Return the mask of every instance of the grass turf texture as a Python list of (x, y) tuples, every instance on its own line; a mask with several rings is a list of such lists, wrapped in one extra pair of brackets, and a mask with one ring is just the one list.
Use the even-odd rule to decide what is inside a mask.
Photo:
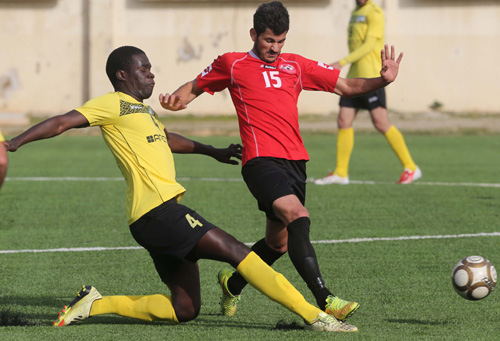
[[(296, 329), (303, 324), (296, 316), (248, 286), (234, 318), (219, 316), (219, 292), (215, 275), (225, 264), (212, 261), (200, 261), (202, 305), (200, 316), (194, 321), (179, 325), (159, 322), (149, 323), (109, 315), (94, 317), (77, 325), (59, 329), (50, 327), (58, 311), (72, 300), (82, 284), (93, 284), (104, 295), (168, 293), (157, 275), (146, 251), (138, 250), (0, 254), (0, 323), (0, 340), (92, 339), (97, 340), (187, 339), (226, 340), (255, 339), (259, 340), (346, 339), (370, 340), (374, 339), (413, 340), (431, 339), (478, 340), (497, 338), (500, 328), (500, 299), (497, 290), (483, 301), (473, 302), (460, 298), (451, 287), (451, 272), (456, 262), (468, 255), (478, 254), (487, 258), (500, 269), (499, 237), (473, 237), (467, 238), (389, 241), (331, 244), (314, 244), (324, 278), (329, 288), (341, 297), (361, 302), (361, 309), (349, 320), (361, 330), (354, 334), (314, 333)], [(125, 214), (125, 186), (123, 181), (18, 181), (17, 177), (121, 177), (118, 169), (100, 137), (84, 136), (63, 136), (25, 146), (10, 156), (9, 178), (0, 192), (0, 250), (43, 249), (56, 248), (137, 246), (128, 230)], [(395, 186), (401, 170), (399, 163), (383, 138), (378, 135), (360, 135), (356, 139), (350, 174), (351, 180), (377, 181), (377, 184), (352, 184), (348, 186), (308, 186), (307, 206), (312, 218), (311, 240), (318, 240), (459, 234), (500, 231), (500, 187), (421, 185)], [(244, 242), (255, 242), (263, 236), (263, 217), (242, 181), (200, 181), (202, 177), (241, 179), (239, 166), (222, 165), (206, 157), (191, 155), (175, 155), (179, 180), (189, 190), (182, 201), (209, 220), (227, 230)], [(424, 176), (419, 183), (498, 183), (500, 140), (495, 136), (462, 136), (406, 135), (406, 141)], [(309, 177), (321, 177), (334, 165), (335, 135), (304, 135), (311, 159), (308, 165)], [(312, 296), (286, 256), (276, 262), (275, 269), (281, 272), (313, 303)], [(235, 141), (235, 137), (196, 138), (220, 147)]]

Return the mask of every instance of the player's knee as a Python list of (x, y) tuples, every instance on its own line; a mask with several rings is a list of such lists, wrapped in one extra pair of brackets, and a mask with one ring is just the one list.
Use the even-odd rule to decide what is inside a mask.
[(390, 123), (389, 125), (385, 123), (374, 123), (374, 127), (382, 134), (384, 134), (389, 130), (390, 126)]
[(278, 253), (284, 254), (285, 253), (288, 251), (287, 241), (285, 240), (283, 241), (277, 241), (270, 244), (268, 244), (269, 248), (274, 251)]
[(309, 217), (309, 213), (308, 211), (304, 206), (300, 205), (296, 205), (293, 207), (289, 207), (277, 209), (275, 207), (275, 213), (278, 218), (287, 226), (292, 222), (302, 217)]
[(341, 129), (349, 129), (350, 127), (349, 125), (339, 120), (338, 123), (338, 128)]
[(187, 322), (193, 320), (198, 316), (200, 311), (200, 306), (196, 307), (192, 305), (183, 305), (180, 307), (175, 309), (176, 317), (177, 315), (177, 320), (180, 322)]
[(343, 118), (344, 117), (339, 116), (337, 120), (338, 128), (343, 129), (347, 129), (351, 128), (353, 123), (352, 120)]

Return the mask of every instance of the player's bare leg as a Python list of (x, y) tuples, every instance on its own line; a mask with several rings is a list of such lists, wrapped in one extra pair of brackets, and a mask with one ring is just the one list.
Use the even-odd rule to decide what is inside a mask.
[(340, 109), (337, 121), (338, 125), (337, 144), (336, 148), (337, 152), (336, 157), (336, 165), (335, 170), (323, 178), (317, 179), (314, 183), (318, 185), (340, 184), (345, 185), (350, 183), (348, 174), (350, 158), (354, 147), (354, 132), (352, 127), (356, 114), (356, 110), (353, 108), (341, 106)]
[(372, 122), (374, 126), (381, 134), (385, 134), (389, 129), (391, 127), (391, 123), (389, 121), (388, 116), (387, 109), (386, 109), (382, 107), (378, 107), (371, 110), (369, 111)]
[(371, 110), (370, 113), (375, 128), (385, 136), (391, 147), (403, 166), (403, 172), (398, 183), (407, 184), (417, 180), (422, 177), (422, 172), (413, 160), (407, 147), (403, 136), (397, 128), (389, 122), (387, 110), (381, 107), (376, 108)]

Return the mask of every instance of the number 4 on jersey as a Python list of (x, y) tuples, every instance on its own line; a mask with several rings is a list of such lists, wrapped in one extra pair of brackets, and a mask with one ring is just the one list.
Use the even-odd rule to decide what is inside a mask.
[(194, 227), (198, 226), (202, 227), (203, 225), (200, 221), (194, 218), (189, 214), (186, 214), (186, 219), (192, 228), (196, 228)]

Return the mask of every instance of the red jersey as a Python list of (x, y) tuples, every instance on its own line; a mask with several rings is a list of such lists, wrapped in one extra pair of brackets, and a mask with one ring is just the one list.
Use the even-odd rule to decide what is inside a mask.
[(211, 94), (228, 88), (238, 116), (240, 133), (243, 145), (242, 160), (243, 165), (249, 160), (256, 157), (273, 157), (291, 160), (309, 160), (308, 155), (299, 132), (298, 113), (297, 103), (299, 94), (303, 90), (315, 90), (333, 92), (339, 76), (340, 71), (323, 63), (307, 59), (299, 55), (285, 53), (281, 54), (274, 63), (267, 63), (258, 58), (251, 50), (247, 53), (227, 53), (219, 57), (197, 77), (197, 87)]

